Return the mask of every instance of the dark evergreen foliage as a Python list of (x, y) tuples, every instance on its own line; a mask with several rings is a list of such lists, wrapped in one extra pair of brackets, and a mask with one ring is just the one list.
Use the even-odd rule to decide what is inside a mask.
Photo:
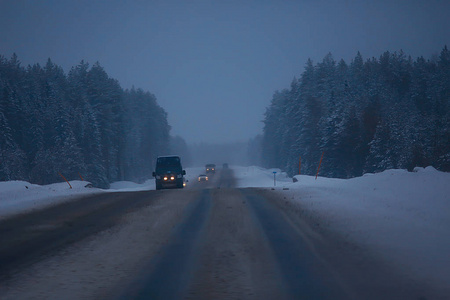
[(299, 80), (294, 79), (290, 88), (274, 94), (272, 101), (265, 114), (262, 142), (262, 163), (267, 167), (277, 167), (286, 171), (291, 175), (297, 174), (299, 156), (302, 160), (302, 174), (315, 174), (322, 153), (325, 153), (320, 171), (323, 176), (346, 178), (362, 175), (367, 172), (377, 172), (390, 168), (403, 168), (411, 170), (416, 166), (426, 166), (431, 165), (443, 171), (450, 171), (450, 51), (445, 46), (437, 60), (427, 60), (421, 57), (414, 61), (402, 51), (393, 53), (385, 52), (378, 59), (374, 58), (364, 61), (359, 51), (349, 66), (342, 60), (337, 64), (330, 53), (321, 62), (315, 65), (309, 59)]
[(28, 180), (34, 183), (45, 184), (62, 181), (59, 174), (63, 174), (69, 180), (82, 178), (99, 187), (107, 188), (110, 182), (118, 180), (142, 180), (150, 177), (153, 170), (152, 164), (156, 156), (169, 146), (169, 129), (166, 112), (157, 104), (155, 96), (139, 90), (124, 91), (116, 80), (109, 77), (98, 62), (91, 67), (83, 61), (71, 69), (67, 75), (49, 59), (43, 68), (38, 64), (25, 68), (21, 67), (17, 56), (13, 55), (9, 60), (0, 55), (0, 180)]

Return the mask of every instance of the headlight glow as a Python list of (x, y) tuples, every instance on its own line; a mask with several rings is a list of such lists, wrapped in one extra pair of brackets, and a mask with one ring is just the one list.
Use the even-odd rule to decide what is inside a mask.
[(162, 178), (166, 181), (168, 180), (168, 177), (166, 177)]
[(176, 178), (173, 176), (171, 176), (170, 179), (173, 180)]

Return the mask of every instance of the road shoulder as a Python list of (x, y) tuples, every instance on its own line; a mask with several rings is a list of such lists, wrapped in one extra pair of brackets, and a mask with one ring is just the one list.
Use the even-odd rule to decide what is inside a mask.
[(306, 209), (297, 201), (289, 200), (289, 194), (281, 190), (266, 189), (256, 189), (261, 196), (265, 197), (283, 212), (287, 220), (303, 235), (309, 246), (323, 262), (353, 299), (446, 299), (440, 291), (436, 291), (423, 282), (402, 272), (394, 267), (375, 251), (369, 247), (348, 238), (345, 232), (337, 231), (325, 217), (311, 210)]

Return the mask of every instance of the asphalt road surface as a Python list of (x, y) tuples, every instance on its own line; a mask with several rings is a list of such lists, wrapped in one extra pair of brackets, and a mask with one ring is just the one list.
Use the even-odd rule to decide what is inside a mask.
[(0, 299), (417, 299), (440, 299), (441, 295), (435, 294), (425, 286), (396, 273), (369, 251), (342, 239), (338, 234), (322, 228), (314, 216), (294, 208), (289, 201), (270, 189), (236, 189), (231, 169), (224, 169), (207, 182), (192, 182), (186, 189), (139, 192), (108, 193), (86, 197), (40, 211), (16, 217), (0, 222)]

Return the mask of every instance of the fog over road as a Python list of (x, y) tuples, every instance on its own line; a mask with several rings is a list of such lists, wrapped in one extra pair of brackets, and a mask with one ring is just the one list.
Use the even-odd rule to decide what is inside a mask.
[(42, 211), (16, 217), (0, 223), (0, 299), (399, 299), (419, 299), (428, 289), (392, 273), (388, 266), (383, 265), (369, 252), (343, 241), (333, 233), (324, 231), (311, 216), (291, 208), (288, 199), (281, 199), (270, 190), (253, 188), (241, 189), (235, 188), (232, 170), (224, 169), (207, 182), (190, 182), (186, 189), (140, 192), (110, 193), (86, 197)]

